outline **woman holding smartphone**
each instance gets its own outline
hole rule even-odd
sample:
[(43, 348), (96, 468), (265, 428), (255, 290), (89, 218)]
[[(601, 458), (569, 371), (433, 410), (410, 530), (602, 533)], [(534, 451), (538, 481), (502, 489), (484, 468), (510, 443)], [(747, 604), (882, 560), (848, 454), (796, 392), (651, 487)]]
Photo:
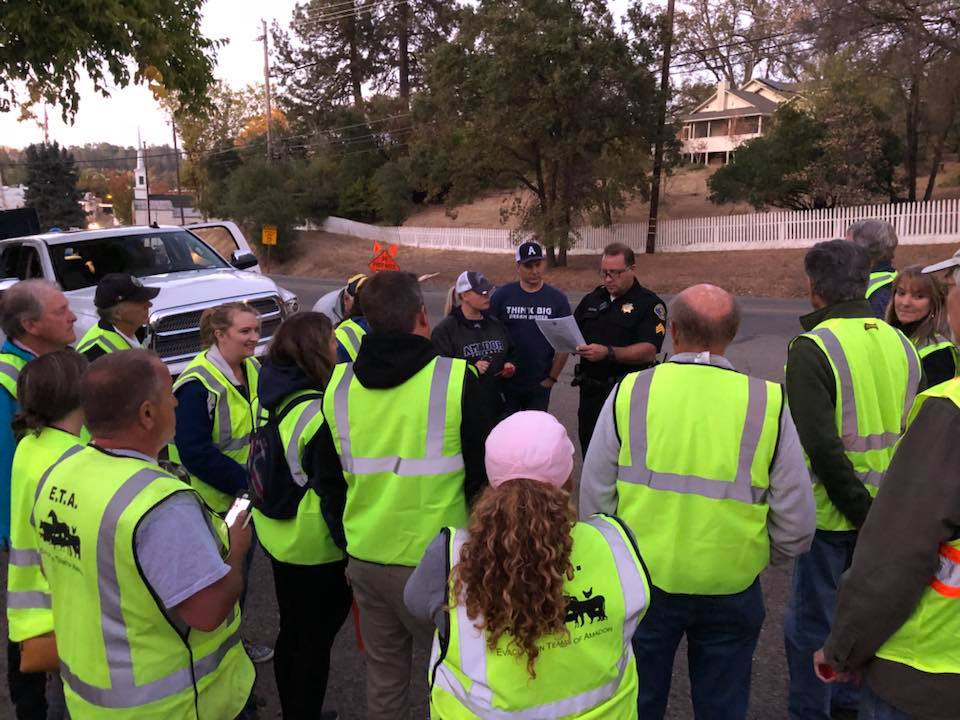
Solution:
[[(316, 713), (323, 705), (329, 673), (331, 647), (351, 608), (352, 594), (345, 577), (346, 556), (333, 540), (323, 516), (319, 497), (313, 489), (313, 477), (320, 469), (318, 450), (323, 442), (332, 443), (322, 413), (322, 396), (336, 361), (336, 340), (329, 318), (318, 312), (303, 312), (286, 319), (274, 336), (260, 379), (260, 401), (266, 413), (264, 422), (276, 429), (278, 440), (273, 458), (261, 471), (255, 466), (251, 474), (255, 487), (261, 483), (261, 496), (272, 500), (252, 512), (261, 544), (271, 559), (280, 617), (280, 628), (275, 647), (274, 671), (284, 719), (336, 718), (335, 711)], [(259, 451), (255, 450), (250, 461), (254, 464), (261, 462)], [(285, 464), (284, 472), (277, 472), (276, 460)]]

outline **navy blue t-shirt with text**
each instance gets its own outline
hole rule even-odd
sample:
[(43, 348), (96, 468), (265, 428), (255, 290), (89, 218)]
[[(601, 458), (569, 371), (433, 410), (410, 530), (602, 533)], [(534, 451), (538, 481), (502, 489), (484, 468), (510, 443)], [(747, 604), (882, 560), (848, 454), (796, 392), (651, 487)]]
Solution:
[(523, 387), (536, 385), (548, 377), (554, 357), (554, 351), (534, 322), (535, 318), (557, 318), (571, 315), (571, 310), (566, 294), (545, 283), (537, 292), (526, 292), (517, 281), (497, 288), (491, 299), (490, 313), (504, 325), (514, 351), (513, 355), (517, 370), (513, 380), (514, 384)]

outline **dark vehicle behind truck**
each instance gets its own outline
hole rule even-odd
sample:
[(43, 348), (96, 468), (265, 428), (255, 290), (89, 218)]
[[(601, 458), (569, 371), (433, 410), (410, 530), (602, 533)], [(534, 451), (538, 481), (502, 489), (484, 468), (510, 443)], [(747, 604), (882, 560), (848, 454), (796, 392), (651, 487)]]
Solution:
[(38, 234), (42, 231), (36, 210), (32, 208), (21, 208), (17, 209), (0, 211), (0, 240)]

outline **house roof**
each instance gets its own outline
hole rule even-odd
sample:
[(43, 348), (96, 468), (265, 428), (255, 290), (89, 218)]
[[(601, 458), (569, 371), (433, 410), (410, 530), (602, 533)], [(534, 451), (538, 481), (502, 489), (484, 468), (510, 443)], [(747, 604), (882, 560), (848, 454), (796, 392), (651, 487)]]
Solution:
[(758, 111), (766, 113), (773, 113), (777, 108), (779, 104), (772, 100), (756, 93), (747, 92), (742, 90), (728, 89), (727, 92), (753, 105)]
[(681, 120), (685, 122), (694, 121), (704, 121), (708, 120), (760, 115), (765, 116), (772, 115), (777, 106), (774, 104), (774, 110), (760, 110), (756, 107), (748, 108), (735, 108), (722, 111), (718, 111), (695, 113), (690, 115), (682, 116)]
[(798, 87), (798, 83), (793, 83), (774, 80), (766, 78), (755, 78), (759, 81), (778, 91), (795, 93)]

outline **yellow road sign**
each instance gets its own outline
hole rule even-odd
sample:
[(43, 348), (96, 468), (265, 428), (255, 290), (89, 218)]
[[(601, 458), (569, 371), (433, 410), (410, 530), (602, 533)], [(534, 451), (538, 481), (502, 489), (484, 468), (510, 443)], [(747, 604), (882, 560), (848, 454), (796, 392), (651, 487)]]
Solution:
[(277, 226), (268, 224), (263, 226), (262, 230), (261, 241), (262, 245), (267, 246), (273, 246), (277, 245)]

